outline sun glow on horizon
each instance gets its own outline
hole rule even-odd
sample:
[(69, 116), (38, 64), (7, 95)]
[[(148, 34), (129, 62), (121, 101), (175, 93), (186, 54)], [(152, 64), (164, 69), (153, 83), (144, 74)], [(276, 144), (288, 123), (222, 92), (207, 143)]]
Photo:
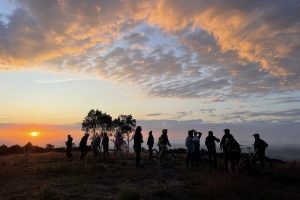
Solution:
[(39, 136), (40, 134), (40, 132), (34, 131), (33, 131), (29, 133), (30, 136), (35, 137)]

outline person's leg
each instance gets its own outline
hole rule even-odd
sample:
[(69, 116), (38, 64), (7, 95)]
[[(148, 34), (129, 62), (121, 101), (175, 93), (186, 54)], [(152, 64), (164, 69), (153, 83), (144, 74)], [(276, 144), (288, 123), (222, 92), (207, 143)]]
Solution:
[(212, 155), (213, 157), (212, 150), (210, 149), (208, 149), (209, 161), (210, 166), (212, 167), (213, 166), (212, 161)]
[(186, 167), (190, 166), (189, 165), (189, 153), (187, 153), (186, 162)]
[(229, 164), (228, 160), (229, 154), (227, 151), (224, 151), (224, 167), (227, 171), (228, 170), (228, 166)]
[(104, 155), (107, 156), (109, 155), (108, 148), (109, 147), (104, 147)]
[(149, 146), (149, 159), (151, 159), (152, 155), (152, 150), (153, 146)]
[(191, 153), (187, 153), (186, 164), (187, 167), (191, 166), (191, 160), (192, 154)]
[(191, 163), (190, 161), (192, 167), (195, 167), (196, 165), (196, 153), (195, 152), (191, 154), (191, 160), (190, 158)]
[(141, 151), (139, 148), (137, 155), (137, 163), (138, 167), (141, 167), (140, 161), (141, 155)]
[(67, 148), (66, 153), (67, 158), (71, 157), (70, 156), (69, 148)]
[(84, 156), (84, 151), (82, 149), (81, 152), (80, 159), (83, 160)]
[(217, 156), (216, 149), (213, 149), (212, 155), (213, 159), (213, 164), (212, 162), (214, 168), (215, 166), (216, 168), (217, 162)]

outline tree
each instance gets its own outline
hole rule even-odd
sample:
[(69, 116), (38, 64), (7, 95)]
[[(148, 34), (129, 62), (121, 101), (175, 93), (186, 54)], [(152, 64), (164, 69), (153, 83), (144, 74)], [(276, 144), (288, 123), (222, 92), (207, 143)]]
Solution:
[(46, 150), (49, 151), (53, 151), (55, 148), (55, 146), (51, 144), (47, 144), (46, 146)]
[(116, 130), (121, 132), (123, 136), (125, 135), (127, 142), (127, 155), (129, 151), (129, 144), (132, 137), (132, 133), (134, 132), (136, 125), (136, 121), (137, 120), (133, 119), (132, 115), (121, 115), (116, 119), (115, 119), (113, 123)]
[(94, 136), (96, 135), (96, 111), (93, 109), (91, 109), (88, 113), (88, 114), (84, 119), (82, 123), (82, 131), (86, 132), (84, 133), (90, 133), (91, 131)]
[(82, 123), (82, 130), (87, 133), (92, 133), (92, 138), (94, 138), (98, 135), (102, 135), (104, 132), (108, 132), (112, 130), (113, 127), (112, 118), (109, 114), (105, 113), (102, 112), (102, 111), (91, 109), (88, 113), (88, 114), (84, 119)]

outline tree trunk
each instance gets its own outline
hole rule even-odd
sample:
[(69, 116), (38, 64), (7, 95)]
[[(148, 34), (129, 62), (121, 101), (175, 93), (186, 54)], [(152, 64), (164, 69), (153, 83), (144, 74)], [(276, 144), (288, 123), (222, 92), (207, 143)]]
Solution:
[(128, 144), (127, 149), (127, 157), (129, 154), (129, 134), (127, 134), (127, 146)]

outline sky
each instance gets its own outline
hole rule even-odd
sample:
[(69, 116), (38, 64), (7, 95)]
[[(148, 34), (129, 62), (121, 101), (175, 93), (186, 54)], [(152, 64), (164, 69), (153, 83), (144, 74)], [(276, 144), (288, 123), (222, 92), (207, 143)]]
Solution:
[[(208, 130), (213, 130), (217, 136), (221, 137), (225, 128), (229, 128), (237, 139), (243, 143), (253, 143), (252, 134), (258, 132), (272, 144), (300, 144), (300, 0), (251, 0), (242, 1), (226, 0), (222, 1), (214, 0), (109, 0), (0, 0), (0, 144), (24, 144), (30, 140), (40, 145), (51, 143), (63, 145), (67, 134), (73, 134), (77, 142), (83, 134), (79, 125), (90, 109), (98, 109), (116, 117), (121, 114), (131, 114), (143, 128), (144, 138), (149, 130), (153, 130), (157, 138), (162, 128), (168, 128), (171, 140), (179, 143), (184, 141), (188, 130), (193, 128), (203, 132), (205, 137)], [(39, 137), (31, 137), (30, 132), (40, 132)]]

